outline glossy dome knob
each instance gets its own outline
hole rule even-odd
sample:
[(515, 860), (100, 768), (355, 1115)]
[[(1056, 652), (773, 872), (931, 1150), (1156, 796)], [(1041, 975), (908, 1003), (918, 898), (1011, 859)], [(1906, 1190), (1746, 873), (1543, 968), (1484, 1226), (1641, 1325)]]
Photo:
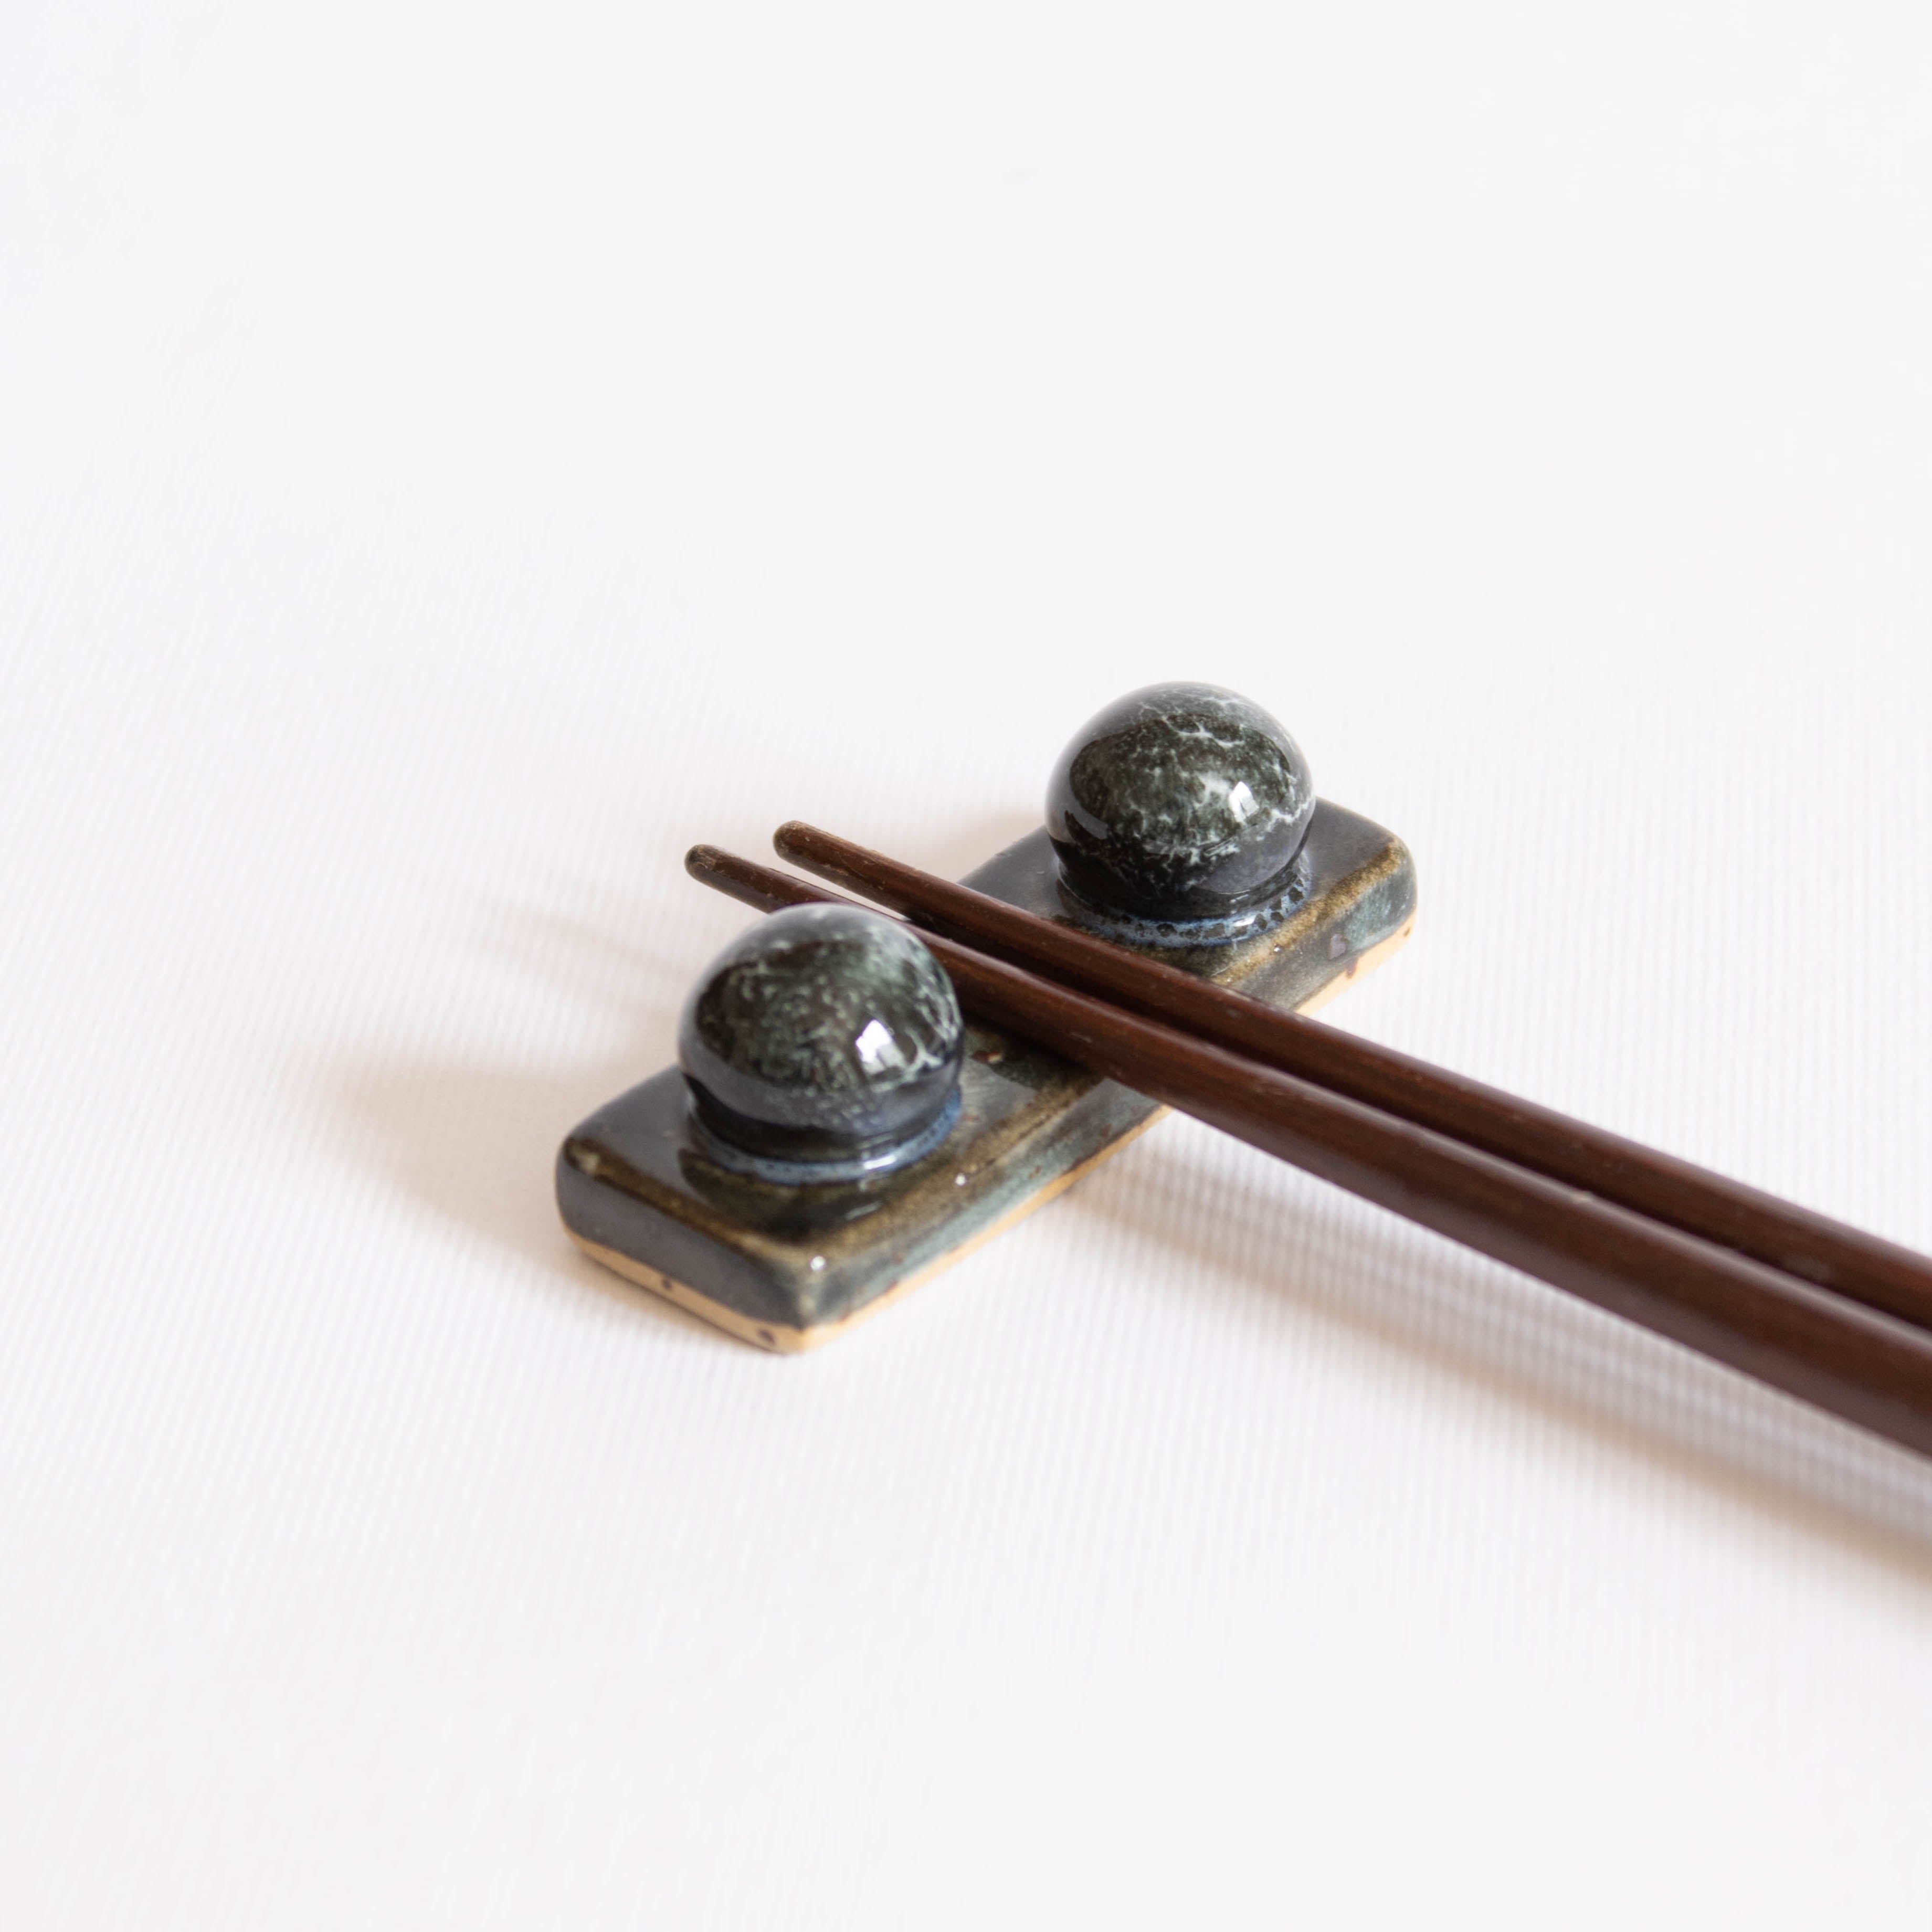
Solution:
[(1210, 685), (1176, 682), (1150, 686), (1121, 698), (1089, 722), (1060, 758), (1048, 787), (1046, 821), (1073, 908), (1136, 938), (1171, 943), (1204, 943), (1231, 938), (1268, 922), (1295, 897), (1296, 859), (1317, 803), (1306, 760), (1275, 718), (1236, 694)]
[(951, 982), (928, 950), (900, 922), (854, 907), (795, 907), (773, 914), (720, 953), (699, 981), (682, 1012), (678, 1055), (702, 1127), (725, 1162), (778, 1180), (844, 1179), (902, 1165), (938, 1144), (956, 1114), (964, 1028)]

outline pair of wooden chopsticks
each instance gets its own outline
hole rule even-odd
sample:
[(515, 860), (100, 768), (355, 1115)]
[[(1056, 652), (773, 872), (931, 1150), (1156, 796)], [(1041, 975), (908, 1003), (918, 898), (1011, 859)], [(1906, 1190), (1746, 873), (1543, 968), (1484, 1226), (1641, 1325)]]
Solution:
[[(1909, 1448), (1932, 1455), (1932, 1260), (1584, 1124), (1235, 992), (796, 822), (774, 839), (784, 858), (911, 920), (948, 973), (966, 1010), (1418, 1222)], [(777, 870), (700, 844), (686, 858), (692, 876), (764, 910), (838, 898)]]

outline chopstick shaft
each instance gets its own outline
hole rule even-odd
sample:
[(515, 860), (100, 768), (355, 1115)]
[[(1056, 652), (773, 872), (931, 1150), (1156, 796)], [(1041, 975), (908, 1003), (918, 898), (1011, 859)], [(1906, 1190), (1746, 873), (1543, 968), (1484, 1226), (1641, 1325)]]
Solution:
[(775, 835), (779, 854), (808, 871), (909, 917), (920, 926), (1365, 1103), (1932, 1330), (1932, 1259), (1603, 1130), (1248, 997), (794, 820)]
[[(1748, 1258), (1658, 1223), (1417, 1125), (934, 936), (927, 939), (969, 1012), (1428, 1227), (1904, 1446), (1932, 1454), (1932, 1336)], [(764, 910), (838, 896), (712, 848), (698, 846), (686, 860), (692, 875)]]

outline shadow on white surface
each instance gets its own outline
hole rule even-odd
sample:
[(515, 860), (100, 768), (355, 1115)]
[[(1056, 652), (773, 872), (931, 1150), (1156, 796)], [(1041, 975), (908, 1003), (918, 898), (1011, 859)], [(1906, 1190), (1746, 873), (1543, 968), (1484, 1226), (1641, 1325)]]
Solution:
[(560, 1222), (551, 1185), (552, 1162), (565, 1133), (598, 1104), (636, 1082), (635, 1060), (616, 1058), (550, 1076), (516, 1067), (435, 1060), (377, 1061), (345, 1069), (334, 1084), (339, 1106), (385, 1180), (416, 1203), (558, 1284), (595, 1294), (699, 1340), (734, 1348), (742, 1346), (593, 1262), (571, 1243)]
[[(346, 1057), (324, 1074), (328, 1109), (358, 1160), (406, 1197), (490, 1246), (515, 1256), (548, 1278), (596, 1293), (697, 1340), (735, 1350), (744, 1346), (589, 1260), (567, 1238), (557, 1215), (550, 1175), (562, 1138), (588, 1113), (672, 1061), (676, 1016), (690, 983), (706, 961), (702, 946), (684, 958), (626, 940), (611, 926), (544, 910), (500, 905), (483, 909), (470, 949), (536, 979), (558, 998), (590, 999), (622, 1015), (623, 1041), (614, 1051), (547, 1072), (521, 1064), (410, 1055)], [(914, 855), (926, 867), (955, 875), (970, 869), (1035, 828), (1037, 818), (1010, 812), (990, 818)], [(776, 863), (766, 848), (743, 842), (746, 856)], [(620, 922), (633, 930), (649, 929), (647, 913)]]
[(1158, 1129), (1070, 1196), (1077, 1210), (1102, 1216), (1177, 1257), (1176, 1294), (1276, 1291), (1478, 1384), (1503, 1401), (1531, 1405), (1691, 1479), (1786, 1516), (1932, 1582), (1932, 1463), (1444, 1240), (1336, 1196), (1298, 1176), (1274, 1177), (1260, 1156), (1207, 1160)]
[(551, 1174), (559, 1144), (579, 1120), (669, 1061), (680, 999), (676, 966), (585, 923), (548, 914), (506, 910), (491, 920), (482, 946), (581, 998), (586, 980), (607, 989), (613, 979), (642, 995), (622, 1002), (628, 1015), (627, 1042), (608, 1053), (545, 1072), (524, 1064), (430, 1056), (347, 1056), (324, 1072), (328, 1107), (356, 1157), (386, 1184), (440, 1219), (572, 1292), (589, 1293), (697, 1343), (734, 1348), (742, 1345), (590, 1261), (567, 1238), (556, 1210)]

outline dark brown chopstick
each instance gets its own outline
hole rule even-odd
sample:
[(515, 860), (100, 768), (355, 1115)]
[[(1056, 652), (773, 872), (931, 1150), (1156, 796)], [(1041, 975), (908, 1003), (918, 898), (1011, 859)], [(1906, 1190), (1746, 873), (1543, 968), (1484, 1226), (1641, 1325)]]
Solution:
[[(927, 938), (968, 1011), (1417, 1222), (1904, 1446), (1932, 1455), (1932, 1336), (1782, 1273), (1308, 1082), (1040, 978), (937, 935)], [(837, 898), (805, 882), (705, 845), (686, 856), (692, 875), (764, 910)]]
[(1358, 1100), (1932, 1330), (1932, 1259), (1571, 1118), (1235, 992), (1070, 927), (1060, 926), (799, 822), (782, 826), (773, 841), (780, 854), (804, 868), (908, 917), (920, 926)]

